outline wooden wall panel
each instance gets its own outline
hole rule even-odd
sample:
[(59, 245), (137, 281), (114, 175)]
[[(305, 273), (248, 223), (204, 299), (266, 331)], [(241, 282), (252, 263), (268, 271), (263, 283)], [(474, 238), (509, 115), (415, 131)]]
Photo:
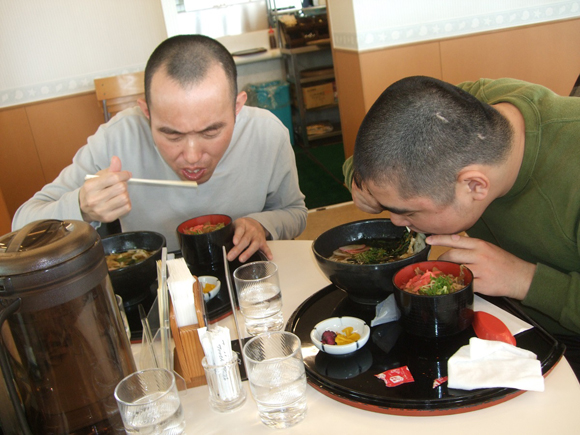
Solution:
[(454, 83), (482, 78), (493, 78), (510, 77), (544, 85), (560, 95), (569, 95), (580, 72), (580, 20), (569, 20), (465, 37), (441, 41), (441, 60), (443, 68), (443, 80)]
[[(366, 112), (363, 95), (363, 83), (359, 63), (359, 57), (357, 53), (344, 51), (333, 51), (333, 58), (338, 96), (338, 100), (344, 146), (346, 158), (351, 155), (354, 149), (354, 145), (358, 128)], [(349, 154), (346, 153), (348, 149)]]
[(0, 172), (0, 190), (3, 194), (6, 206), (11, 219), (18, 207), (46, 184), (54, 179), (64, 167), (70, 164), (75, 153), (96, 130), (103, 121), (103, 116), (94, 92), (90, 92), (66, 97), (9, 108), (0, 110), (0, 160), (3, 166)]
[(366, 112), (389, 85), (405, 77), (416, 75), (425, 75), (438, 78), (442, 78), (442, 69), (440, 57), (439, 42), (435, 42), (394, 48), (386, 50), (360, 53), (362, 77), (364, 84), (364, 97)]
[(103, 114), (97, 103), (94, 91), (89, 93), (33, 104), (26, 107), (31, 128), (46, 182), (50, 182), (59, 174), (61, 170), (72, 162), (72, 158), (78, 149), (86, 143), (87, 138), (95, 132), (100, 124), (104, 122)]
[(439, 49), (439, 44), (436, 42), (360, 53), (341, 51), (336, 50), (334, 54), (341, 118), (345, 156), (347, 157), (353, 154), (357, 131), (366, 113), (384, 90), (391, 84), (400, 79), (410, 75), (426, 75), (441, 78), (441, 67)]
[(11, 217), (25, 199), (30, 197), (45, 184), (45, 180), (40, 163), (25, 108), (18, 108), (0, 111), (0, 160), (2, 167), (0, 174), (0, 189), (3, 193), (7, 208)]
[(0, 188), (0, 236), (9, 233), (11, 230), (11, 216), (6, 205), (3, 194)]
[(365, 52), (350, 52), (334, 50), (335, 68), (340, 95), (339, 100), (343, 133), (345, 156), (352, 156), (356, 134), (364, 116), (378, 96), (392, 83), (404, 77), (415, 75), (425, 75), (440, 78), (451, 83), (487, 78), (513, 77), (544, 85), (562, 95), (569, 95), (580, 73), (580, 19), (576, 19), (438, 41)]

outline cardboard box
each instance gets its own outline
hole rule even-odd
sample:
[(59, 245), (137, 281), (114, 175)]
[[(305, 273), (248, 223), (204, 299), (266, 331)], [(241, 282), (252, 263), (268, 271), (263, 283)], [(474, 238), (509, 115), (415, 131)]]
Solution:
[(313, 86), (304, 87), (302, 88), (303, 92), (304, 105), (306, 109), (310, 109), (323, 106), (334, 104), (336, 103), (335, 97), (334, 84), (332, 81), (327, 83), (321, 84)]

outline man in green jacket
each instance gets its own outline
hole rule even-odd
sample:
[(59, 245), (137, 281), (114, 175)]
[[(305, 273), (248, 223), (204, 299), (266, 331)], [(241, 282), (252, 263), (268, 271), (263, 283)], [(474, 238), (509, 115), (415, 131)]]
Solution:
[[(566, 355), (574, 366), (574, 351), (578, 349), (580, 324), (580, 98), (559, 96), (544, 87), (512, 79), (481, 80), (456, 86), (428, 77), (409, 77), (393, 84), (378, 98), (365, 117), (358, 133), (353, 158), (346, 161), (344, 167), (347, 186), (351, 186), (354, 203), (364, 211), (378, 213), (388, 209), (394, 224), (431, 234), (427, 243), (451, 248), (440, 259), (466, 264), (475, 274), (474, 288), (476, 292), (493, 296), (506, 296), (520, 301), (532, 317), (567, 344)], [(457, 235), (467, 231), (468, 237)]]

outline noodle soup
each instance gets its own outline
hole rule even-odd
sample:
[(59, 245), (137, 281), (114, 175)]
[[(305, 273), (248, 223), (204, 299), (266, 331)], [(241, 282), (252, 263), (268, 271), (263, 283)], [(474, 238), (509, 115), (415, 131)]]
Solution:
[(154, 251), (150, 251), (143, 249), (131, 249), (126, 251), (117, 253), (112, 253), (106, 256), (106, 261), (109, 272), (115, 270), (125, 267), (139, 263), (150, 257)]
[(411, 256), (425, 248), (425, 235), (421, 233), (407, 232), (402, 237), (396, 238), (366, 238), (358, 240), (356, 243), (342, 246), (334, 250), (328, 258), (329, 260), (338, 262), (363, 265), (366, 264), (379, 264), (397, 261)]

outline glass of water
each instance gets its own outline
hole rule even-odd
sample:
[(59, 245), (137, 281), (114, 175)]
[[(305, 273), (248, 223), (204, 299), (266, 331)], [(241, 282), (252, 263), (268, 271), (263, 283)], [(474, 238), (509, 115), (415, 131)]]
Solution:
[(306, 381), (305, 370), (301, 352), (301, 343), (299, 337), (289, 332), (281, 331), (261, 334), (249, 340), (245, 345), (243, 349), (249, 383), (252, 394), (257, 403), (260, 419), (265, 425), (275, 428), (288, 428), (303, 420), (306, 414), (307, 407), (306, 400)]
[(270, 261), (259, 261), (242, 265), (235, 270), (233, 274), (241, 313), (245, 320), (246, 331), (252, 336), (271, 331), (278, 331), (283, 328), (282, 299), (278, 276), (278, 269), (276, 264)]
[(136, 372), (128, 376), (118, 383), (114, 393), (127, 434), (153, 434), (176, 435), (185, 433), (185, 419), (178, 392), (173, 372), (162, 368), (153, 368)]

